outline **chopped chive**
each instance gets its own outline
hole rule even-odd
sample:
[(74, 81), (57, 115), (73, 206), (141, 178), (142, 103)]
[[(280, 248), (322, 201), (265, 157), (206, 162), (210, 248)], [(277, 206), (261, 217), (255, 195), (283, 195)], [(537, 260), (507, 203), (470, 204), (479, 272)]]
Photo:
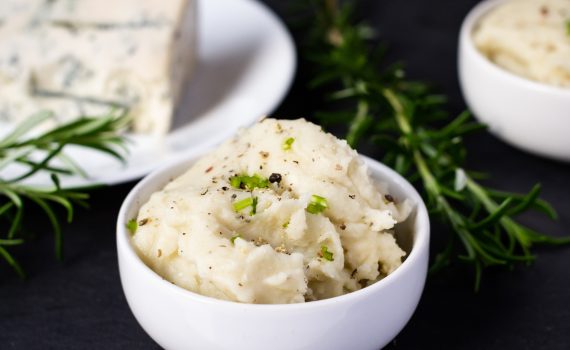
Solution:
[(230, 185), (235, 188), (252, 190), (255, 188), (267, 188), (269, 185), (269, 180), (260, 176), (256, 174), (252, 176), (244, 175), (237, 175), (231, 178), (230, 179)]
[(258, 197), (253, 197), (252, 205), (251, 203), (252, 208), (250, 212), (250, 216), (252, 216), (256, 214), (256, 210), (258, 202)]
[(137, 224), (136, 218), (132, 218), (127, 222), (126, 227), (129, 231), (132, 237), (136, 232), (138, 227), (138, 222)]
[(238, 238), (242, 238), (241, 234), (237, 234), (237, 235), (232, 236), (230, 240), (231, 244), (233, 245), (235, 244), (235, 240)]
[(320, 254), (324, 259), (328, 261), (332, 261), (334, 260), (333, 253), (329, 251), (328, 252), (328, 248), (326, 245), (322, 245), (321, 248)]
[(239, 176), (235, 176), (230, 179), (230, 185), (235, 188), (240, 188), (241, 183), (242, 183)]
[(246, 198), (241, 200), (234, 203), (233, 206), (234, 210), (236, 211), (240, 211), (252, 205), (254, 200), (253, 199), (252, 197), (248, 197)]
[(282, 226), (283, 228), (287, 228), (289, 225), (290, 221), (285, 222)]
[(290, 137), (286, 139), (283, 144), (282, 147), (283, 150), (290, 150), (293, 143), (294, 143), (295, 139), (292, 137)]
[(258, 201), (258, 197), (249, 197), (234, 203), (233, 207), (236, 212), (238, 212), (250, 206), (251, 206), (250, 216), (251, 215), (252, 216), (256, 214), (257, 207)]
[(327, 208), (328, 208), (328, 204), (326, 198), (316, 195), (312, 195), (311, 200), (306, 209), (309, 213), (314, 214), (318, 214), (322, 212)]

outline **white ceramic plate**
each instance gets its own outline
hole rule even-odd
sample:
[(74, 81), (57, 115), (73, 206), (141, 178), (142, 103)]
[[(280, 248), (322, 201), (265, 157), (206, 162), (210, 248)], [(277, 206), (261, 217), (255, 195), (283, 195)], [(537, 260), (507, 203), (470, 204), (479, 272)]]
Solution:
[[(67, 186), (78, 186), (98, 184), (112, 185), (129, 181), (142, 177), (154, 169), (167, 163), (188, 157), (195, 153), (219, 143), (230, 136), (240, 127), (250, 125), (260, 117), (273, 111), (284, 97), (290, 86), (296, 66), (295, 48), (289, 33), (279, 18), (263, 5), (253, 0), (199, 0), (198, 5), (198, 60), (195, 74), (180, 104), (171, 132), (164, 139), (155, 139), (147, 136), (131, 135), (130, 153), (125, 165), (111, 158), (92, 151), (76, 148), (67, 148), (67, 154), (73, 157), (89, 175), (88, 179), (77, 177), (62, 177), (62, 183)], [(29, 182), (42, 185), (52, 184), (48, 176), (36, 176)], [(8, 178), (19, 169), (7, 168), (4, 175)]]

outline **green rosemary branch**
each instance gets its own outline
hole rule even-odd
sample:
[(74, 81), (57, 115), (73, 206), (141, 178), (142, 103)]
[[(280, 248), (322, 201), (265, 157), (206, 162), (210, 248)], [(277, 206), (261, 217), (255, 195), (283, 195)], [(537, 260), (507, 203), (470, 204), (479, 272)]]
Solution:
[(444, 97), (430, 93), (425, 84), (406, 80), (403, 69), (397, 65), (380, 70), (382, 51), (371, 47), (370, 41), (372, 30), (361, 24), (356, 24), (350, 7), (339, 8), (334, 0), (312, 1), (313, 10), (306, 50), (306, 58), (314, 63), (315, 76), (310, 87), (326, 90), (329, 110), (316, 114), (324, 125), (338, 123), (347, 125), (346, 138), (350, 146), (357, 147), (364, 139), (383, 149), (382, 161), (424, 189), (423, 196), (432, 213), (450, 226), (453, 232), (444, 251), (437, 255), (431, 269), (432, 273), (456, 260), (471, 263), (475, 270), (475, 289), (479, 289), (483, 268), (497, 265), (508, 266), (521, 262), (530, 262), (535, 258), (531, 251), (533, 244), (569, 244), (570, 237), (555, 238), (544, 235), (518, 223), (513, 217), (531, 209), (542, 211), (555, 220), (556, 214), (550, 205), (539, 198), (540, 186), (536, 185), (525, 195), (496, 191), (478, 183), (479, 174), (466, 171), (463, 166), (467, 150), (463, 142), (463, 136), (486, 128), (472, 120), (466, 111), (445, 126), (440, 126), (445, 118)]
[[(24, 272), (19, 263), (15, 260), (10, 251), (12, 247), (22, 245), (24, 241), (21, 230), (25, 207), (30, 204), (35, 204), (44, 212), (52, 227), (55, 239), (55, 254), (58, 259), (63, 259), (63, 239), (60, 222), (53, 206), (59, 206), (66, 210), (68, 223), (72, 220), (75, 205), (85, 206), (89, 195), (81, 191), (61, 188), (59, 175), (76, 175), (85, 176), (83, 171), (74, 160), (65, 155), (63, 151), (66, 146), (73, 145), (100, 151), (122, 161), (126, 151), (125, 140), (119, 133), (129, 123), (125, 112), (114, 111), (108, 115), (101, 117), (84, 117), (57, 127), (42, 133), (37, 133), (52, 117), (51, 113), (43, 112), (31, 117), (20, 124), (10, 133), (0, 139), (0, 172), (9, 166), (19, 166), (19, 174), (10, 177), (0, 176), (0, 218), (8, 218), (8, 224), (5, 233), (0, 233), (0, 257), (13, 268), (18, 275), (24, 278)], [(37, 174), (49, 174), (53, 185), (49, 187), (40, 187), (27, 184)]]

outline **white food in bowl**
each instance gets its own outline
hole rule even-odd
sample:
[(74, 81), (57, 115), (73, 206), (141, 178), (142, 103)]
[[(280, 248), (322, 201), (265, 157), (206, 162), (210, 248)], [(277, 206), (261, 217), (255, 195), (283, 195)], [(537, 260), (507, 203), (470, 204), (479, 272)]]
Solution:
[(570, 89), (550, 85), (523, 78), (500, 67), (493, 63), (476, 48), (473, 39), (473, 33), (481, 18), (492, 11), (495, 7), (507, 2), (509, 0), (487, 0), (480, 3), (469, 12), (462, 24), (459, 41), (459, 79), (463, 95), (469, 108), (479, 120), (488, 125), (492, 133), (511, 144), (532, 153), (570, 162)]
[[(388, 275), (400, 266), (405, 253), (398, 245), (393, 235), (394, 224), (405, 220), (411, 208), (405, 198), (393, 199), (391, 195), (378, 190), (368, 174), (368, 168), (346, 142), (322, 131), (321, 127), (303, 120), (285, 120), (265, 119), (249, 129), (245, 129), (194, 164), (188, 171), (151, 196), (150, 200), (141, 207), (137, 217), (138, 227), (132, 238), (141, 258), (158, 274), (179, 286), (206, 296), (247, 303), (295, 303), (330, 298), (360, 289)], [(237, 183), (243, 178), (261, 182), (256, 188), (240, 188)], [(315, 209), (316, 201), (326, 206)]]
[(479, 20), (473, 32), (473, 39), (477, 49), (489, 59), (498, 65), (510, 71), (523, 77), (555, 86), (570, 88), (570, 36), (566, 24), (570, 19), (570, 0), (511, 0), (496, 6)]
[(270, 348), (274, 350), (297, 349), (379, 349), (392, 340), (409, 320), (416, 307), (422, 292), (427, 272), (429, 241), (429, 221), (426, 208), (418, 194), (410, 184), (397, 173), (376, 161), (363, 157), (370, 170), (373, 181), (385, 183), (387, 191), (397, 198), (408, 198), (415, 209), (410, 216), (397, 230), (398, 240), (407, 253), (406, 261), (390, 275), (366, 288), (341, 296), (307, 303), (270, 305), (247, 304), (225, 301), (203, 296), (186, 290), (163, 279), (141, 261), (134, 249), (124, 223), (136, 215), (143, 204), (147, 202), (151, 195), (182, 174), (195, 163), (202, 153), (198, 153), (184, 160), (157, 170), (137, 184), (125, 199), (118, 216), (117, 227), (117, 245), (120, 276), (125, 296), (134, 315), (146, 332), (163, 347), (169, 349), (245, 349), (250, 350)]

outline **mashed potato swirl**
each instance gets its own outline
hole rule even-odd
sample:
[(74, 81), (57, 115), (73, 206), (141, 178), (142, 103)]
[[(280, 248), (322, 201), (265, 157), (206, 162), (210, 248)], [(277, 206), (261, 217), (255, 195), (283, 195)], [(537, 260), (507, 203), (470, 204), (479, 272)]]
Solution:
[(292, 121), (265, 119), (249, 129), (244, 130), (193, 165), (190, 170), (153, 195), (141, 208), (137, 216), (138, 228), (131, 239), (144, 262), (161, 276), (179, 286), (206, 296), (246, 303), (296, 303), (333, 297), (357, 290), (384, 277), (399, 267), (405, 254), (393, 236), (394, 225), (407, 217), (411, 208), (407, 201), (380, 192), (367, 173), (367, 168), (354, 150), (341, 140), (302, 119)]

